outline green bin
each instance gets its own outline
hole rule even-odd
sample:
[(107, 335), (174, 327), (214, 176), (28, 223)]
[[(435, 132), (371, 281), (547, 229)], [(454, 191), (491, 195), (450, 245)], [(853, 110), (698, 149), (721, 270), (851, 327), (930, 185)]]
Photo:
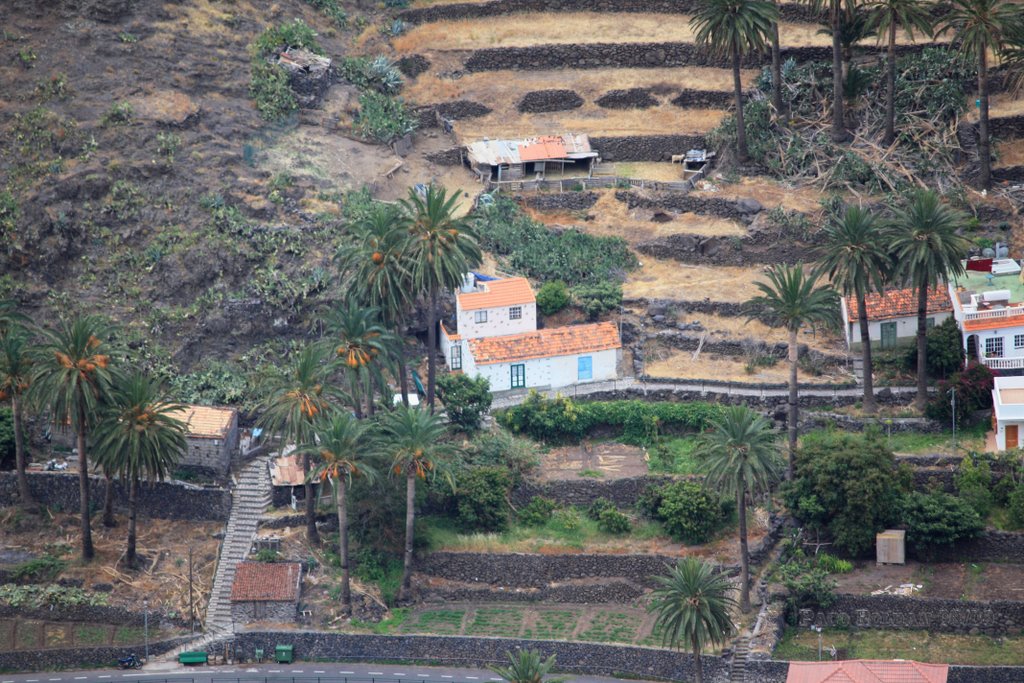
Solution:
[(294, 660), (294, 646), (289, 644), (287, 645), (279, 645), (281, 644), (275, 646), (275, 662), (280, 663), (292, 663)]

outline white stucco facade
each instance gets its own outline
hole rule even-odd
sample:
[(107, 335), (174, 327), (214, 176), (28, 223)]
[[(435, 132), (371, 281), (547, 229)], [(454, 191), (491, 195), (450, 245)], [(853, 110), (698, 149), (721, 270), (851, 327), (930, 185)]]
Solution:
[[(911, 342), (916, 338), (917, 328), (917, 314), (882, 319), (873, 319), (869, 317), (868, 326), (870, 340), (874, 349), (889, 348), (888, 341), (895, 340), (893, 346)], [(856, 317), (851, 317), (851, 312), (845, 297), (841, 299), (841, 310), (845, 338), (848, 348), (852, 350), (859, 349), (861, 345), (861, 337), (859, 321)], [(928, 312), (929, 327), (940, 324), (952, 315), (951, 311)], [(887, 345), (883, 346), (883, 326), (889, 326), (886, 331), (885, 338)], [(891, 334), (888, 330), (895, 330), (895, 335)]]
[(532, 302), (469, 310), (463, 310), (457, 301), (456, 315), (458, 334), (463, 340), (515, 334), (537, 330), (536, 302)]
[(996, 377), (994, 381), (993, 398), (993, 418), (997, 451), (1002, 451), (1021, 447), (1024, 436), (1024, 377)]
[[(558, 388), (580, 383), (609, 380), (617, 377), (617, 371), (622, 349), (610, 349), (562, 356), (476, 365), (467, 353), (468, 362), (464, 363), (463, 371), (472, 376), (482, 376), (489, 380), (492, 391), (503, 391), (521, 388), (536, 388), (541, 387)], [(522, 378), (522, 384), (513, 388), (513, 365), (522, 369), (516, 371), (516, 378)], [(581, 359), (583, 359), (582, 367), (586, 368), (588, 358), (590, 371), (581, 373)]]

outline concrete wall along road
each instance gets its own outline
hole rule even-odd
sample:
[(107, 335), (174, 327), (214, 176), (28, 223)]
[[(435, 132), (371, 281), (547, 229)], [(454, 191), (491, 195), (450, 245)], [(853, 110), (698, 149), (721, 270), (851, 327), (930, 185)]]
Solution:
[[(55, 671), (96, 667), (112, 668), (116, 667), (118, 659), (132, 652), (132, 647), (110, 647), (30, 650), (22, 651), (0, 652), (0, 671)], [(148, 643), (151, 658), (169, 651), (191, 640), (191, 635), (175, 639)], [(136, 654), (142, 657), (142, 647), (136, 647)]]

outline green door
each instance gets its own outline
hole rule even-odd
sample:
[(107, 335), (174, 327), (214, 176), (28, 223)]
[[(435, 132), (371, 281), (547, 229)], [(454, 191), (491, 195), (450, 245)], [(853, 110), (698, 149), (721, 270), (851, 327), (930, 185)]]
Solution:
[(880, 324), (881, 334), (881, 349), (890, 349), (896, 347), (896, 342), (897, 322), (885, 322)]

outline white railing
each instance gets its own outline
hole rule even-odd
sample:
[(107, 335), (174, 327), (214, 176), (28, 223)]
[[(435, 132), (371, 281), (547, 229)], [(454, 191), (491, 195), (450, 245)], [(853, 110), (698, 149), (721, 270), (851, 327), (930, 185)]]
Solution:
[(1002, 308), (972, 312), (964, 311), (964, 321), (1015, 317), (1020, 316), (1024, 316), (1024, 306), (1019, 305)]
[(1015, 357), (993, 358), (981, 356), (980, 360), (982, 364), (994, 370), (1001, 370), (1020, 369), (1024, 368), (1024, 356)]

